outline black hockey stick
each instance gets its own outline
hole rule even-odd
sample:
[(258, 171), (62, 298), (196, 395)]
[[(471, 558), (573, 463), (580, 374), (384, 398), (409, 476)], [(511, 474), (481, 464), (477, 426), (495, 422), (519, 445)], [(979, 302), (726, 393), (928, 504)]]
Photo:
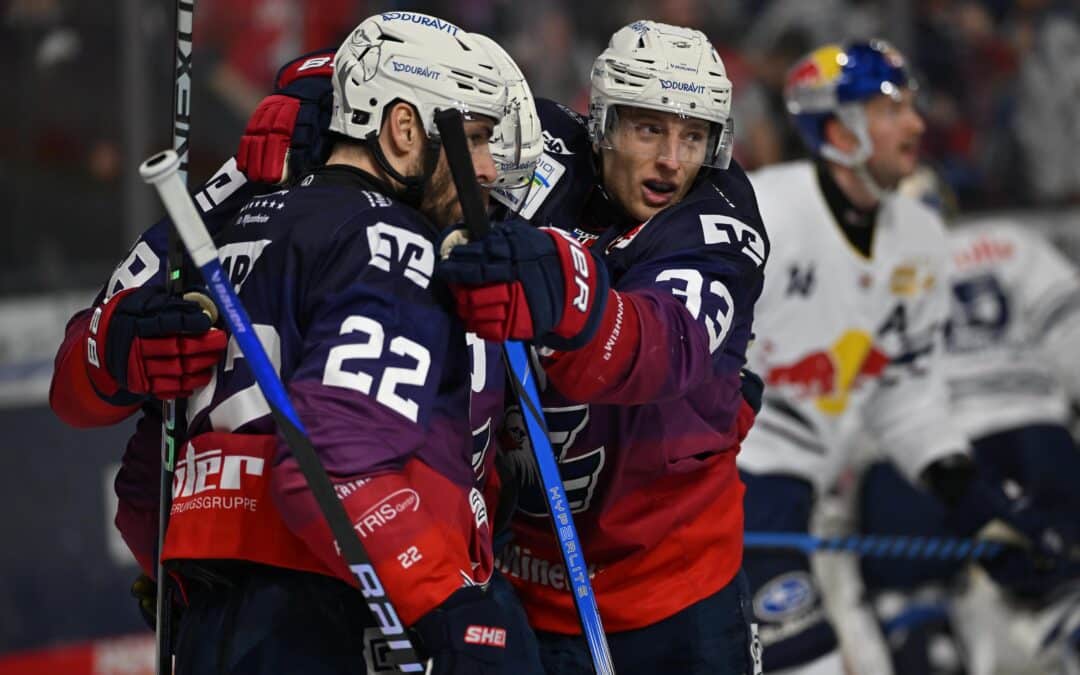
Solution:
[(387, 653), (386, 662), (404, 672), (423, 672), (424, 668), (420, 663), (401, 622), (348, 515), (319, 459), (303, 425), (289, 399), (284, 386), (254, 331), (249, 318), (221, 265), (216, 248), (190, 196), (178, 175), (179, 159), (174, 151), (165, 151), (146, 160), (139, 169), (143, 179), (155, 186), (191, 259), (200, 272), (240, 348), (268, 405), (273, 419), (292, 452), (347, 565), (359, 581), (360, 589), (380, 631), (386, 640)]
[[(157, 585), (155, 636), (157, 675), (171, 675), (173, 671), (171, 635), (172, 631), (172, 583), (165, 569), (162, 555), (171, 510), (173, 479), (177, 449), (186, 442), (186, 399), (162, 402), (162, 434), (159, 509), (156, 571)], [(172, 117), (172, 131), (174, 148), (180, 157), (180, 182), (186, 185), (190, 126), (192, 44), (194, 0), (176, 0), (174, 56), (175, 60)], [(181, 295), (184, 289), (182, 276), (183, 246), (169, 230), (166, 272), (166, 288), (172, 295)]]
[[(544, 490), (554, 533), (559, 543), (575, 605), (596, 673), (600, 675), (614, 675), (614, 667), (578, 536), (552, 448), (525, 346), (520, 341), (509, 341), (504, 344), (504, 355), (519, 402)], [(471, 160), (461, 113), (455, 107), (436, 112), (435, 119), (471, 239), (477, 241), (488, 234), (490, 225)]]

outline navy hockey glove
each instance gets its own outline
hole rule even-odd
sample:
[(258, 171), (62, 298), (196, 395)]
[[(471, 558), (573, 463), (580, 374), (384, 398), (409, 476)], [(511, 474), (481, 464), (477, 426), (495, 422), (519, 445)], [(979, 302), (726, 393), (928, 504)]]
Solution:
[(440, 263), (440, 275), (450, 284), (456, 298), (458, 313), (468, 329), (484, 339), (495, 341), (511, 339), (526, 340), (561, 351), (570, 351), (586, 345), (597, 331), (609, 293), (607, 270), (591, 253), (570, 237), (552, 228), (536, 228), (520, 218), (496, 223), (484, 240), (454, 246)]
[(503, 610), (485, 587), (471, 586), (457, 590), (438, 607), (422, 617), (411, 628), (414, 644), (423, 658), (432, 660), (426, 673), (430, 675), (494, 675), (499, 672), (506, 653), (507, 623)]
[(273, 184), (282, 184), (324, 163), (329, 153), (328, 130), (332, 104), (332, 89), (331, 80), (334, 50), (323, 50), (299, 57), (282, 67), (276, 76), (274, 93), (261, 101), (252, 115), (242, 136), (237, 154), (237, 167), (250, 181)]
[(212, 328), (214, 307), (205, 297), (199, 301), (169, 295), (159, 288), (142, 287), (122, 291), (94, 309), (87, 339), (87, 368), (91, 382), (102, 397), (117, 404), (131, 403), (139, 396), (151, 395), (161, 400), (190, 396), (193, 390), (208, 383), (227, 342), (225, 332)]

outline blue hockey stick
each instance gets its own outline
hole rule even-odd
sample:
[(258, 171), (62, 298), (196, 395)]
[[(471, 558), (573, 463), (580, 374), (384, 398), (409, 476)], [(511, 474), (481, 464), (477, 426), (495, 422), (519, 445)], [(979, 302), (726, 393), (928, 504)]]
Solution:
[[(591, 654), (595, 671), (599, 675), (614, 675), (614, 668), (580, 542), (569, 507), (541, 408), (539, 394), (530, 367), (526, 348), (520, 341), (507, 341), (504, 345), (504, 352), (518, 395), (532, 450), (537, 463), (555, 534), (560, 547), (583, 632)], [(436, 113), (435, 118), (471, 239), (478, 240), (486, 236), (490, 226), (470, 157), (461, 114), (457, 109), (451, 108)]]
[(139, 169), (144, 180), (155, 186), (190, 257), (199, 270), (251, 369), (279, 430), (286, 440), (337, 543), (342, 556), (358, 580), (363, 595), (389, 650), (388, 661), (402, 672), (420, 672), (424, 670), (360, 540), (344, 507), (338, 498), (301, 421), (287, 396), (285, 388), (252, 327), (250, 320), (221, 265), (216, 248), (192, 200), (178, 174), (180, 160), (175, 152), (168, 150), (146, 160)]
[(952, 560), (993, 558), (1006, 548), (1006, 544), (998, 541), (966, 538), (857, 535), (830, 537), (819, 537), (805, 533), (783, 532), (745, 532), (744, 543), (747, 548), (764, 549), (788, 549), (799, 550), (808, 554), (820, 551), (833, 552), (850, 552), (864, 557), (885, 558), (903, 558), (913, 560)]

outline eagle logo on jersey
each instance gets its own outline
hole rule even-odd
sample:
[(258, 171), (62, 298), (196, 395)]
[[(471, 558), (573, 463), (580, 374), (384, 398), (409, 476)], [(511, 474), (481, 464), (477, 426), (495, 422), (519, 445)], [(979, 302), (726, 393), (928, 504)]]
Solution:
[[(549, 435), (559, 468), (567, 500), (572, 513), (585, 512), (591, 505), (594, 491), (598, 483), (598, 477), (605, 463), (605, 450), (603, 446), (576, 457), (566, 458), (579, 433), (588, 425), (589, 417), (589, 405), (575, 405), (566, 407), (543, 408)], [(509, 456), (514, 474), (519, 480), (520, 486), (518, 510), (527, 515), (537, 517), (548, 517), (547, 503), (520, 407), (514, 406), (507, 410), (506, 427), (515, 447), (509, 449)]]
[(489, 417), (480, 427), (472, 431), (473, 441), (473, 450), (471, 462), (477, 482), (482, 480), (485, 474), (485, 462), (490, 445), (491, 437), (491, 420)]

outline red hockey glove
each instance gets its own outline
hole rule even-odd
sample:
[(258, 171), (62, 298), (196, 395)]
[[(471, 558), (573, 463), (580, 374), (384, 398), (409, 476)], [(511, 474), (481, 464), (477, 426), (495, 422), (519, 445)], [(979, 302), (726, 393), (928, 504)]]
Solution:
[(606, 270), (592, 254), (573, 239), (552, 228), (535, 228), (524, 220), (514, 219), (496, 224), (483, 240), (453, 247), (440, 265), (440, 274), (451, 286), (456, 298), (458, 312), (469, 330), (488, 340), (522, 339), (557, 350), (568, 351), (582, 347), (595, 335), (607, 301), (609, 288)]
[(190, 396), (194, 389), (206, 384), (227, 343), (225, 332), (212, 328), (213, 321), (199, 302), (178, 298), (156, 288), (136, 288), (123, 291), (95, 309), (88, 330), (86, 360), (89, 377), (98, 393), (107, 399), (122, 391), (138, 395), (151, 395), (161, 400)]
[(237, 154), (237, 167), (250, 181), (274, 184), (282, 184), (323, 163), (329, 146), (326, 141), (332, 104), (331, 79), (334, 50), (324, 50), (299, 57), (283, 66), (276, 77), (274, 93), (261, 101), (252, 115), (242, 136)]

